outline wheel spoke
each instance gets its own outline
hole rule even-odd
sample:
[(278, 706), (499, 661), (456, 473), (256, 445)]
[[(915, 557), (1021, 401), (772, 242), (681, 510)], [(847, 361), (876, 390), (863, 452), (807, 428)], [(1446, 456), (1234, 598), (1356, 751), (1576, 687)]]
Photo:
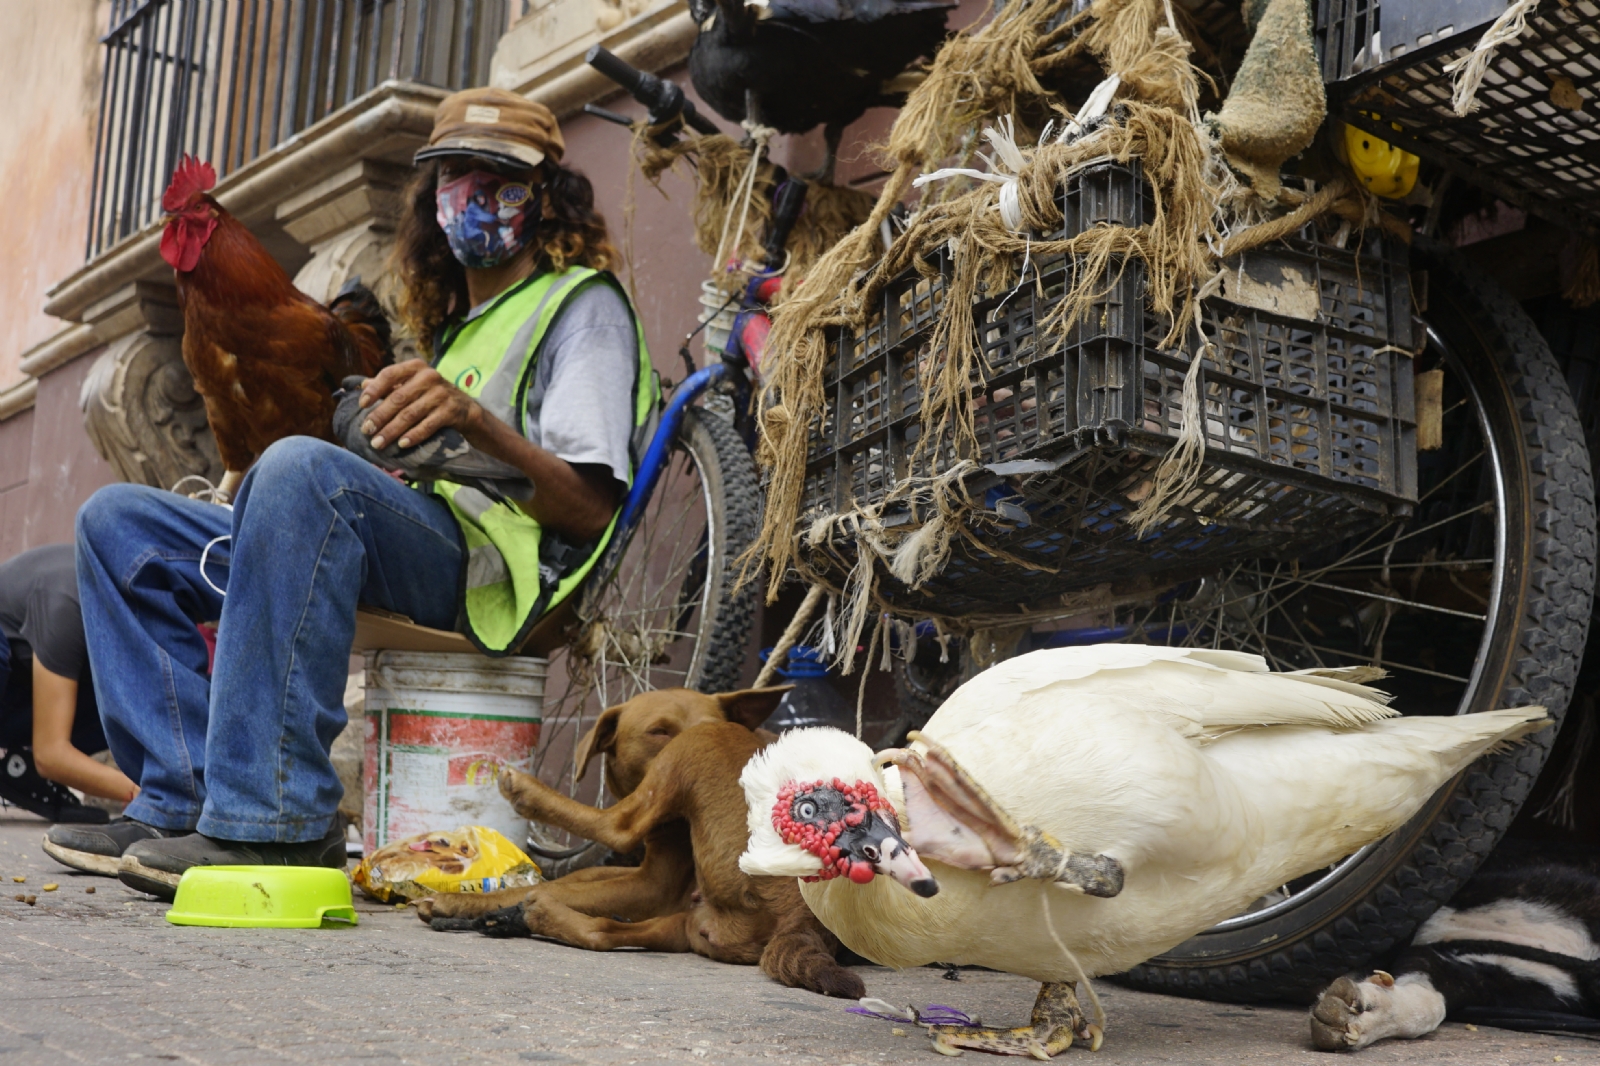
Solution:
[[(1290, 578), (1280, 583), (1323, 589), (1372, 600), (1460, 617), (1482, 622), (1487, 620), (1487, 616), (1388, 595), (1299, 578)], [(1254, 575), (1266, 578), (1271, 577), (1259, 571), (1251, 571)]]
[[(1381, 663), (1374, 663), (1368, 658), (1356, 652), (1302, 642), (1306, 648), (1328, 654), (1356, 660), (1362, 665), (1377, 665), (1386, 670), (1400, 670), (1462, 684), (1470, 683), (1468, 678), (1407, 664), (1387, 660)], [(1281, 636), (1271, 635), (1265, 639), (1287, 643), (1294, 643)]]

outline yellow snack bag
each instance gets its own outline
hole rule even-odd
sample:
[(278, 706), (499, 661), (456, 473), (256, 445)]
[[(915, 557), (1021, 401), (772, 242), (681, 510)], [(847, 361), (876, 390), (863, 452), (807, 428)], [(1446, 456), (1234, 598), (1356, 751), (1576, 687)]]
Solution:
[(364, 858), (351, 877), (367, 896), (383, 902), (415, 900), (438, 892), (488, 892), (503, 888), (532, 886), (542, 880), (539, 870), (521, 850), (499, 832), (483, 826), (466, 826), (451, 830), (418, 834), (390, 843)]

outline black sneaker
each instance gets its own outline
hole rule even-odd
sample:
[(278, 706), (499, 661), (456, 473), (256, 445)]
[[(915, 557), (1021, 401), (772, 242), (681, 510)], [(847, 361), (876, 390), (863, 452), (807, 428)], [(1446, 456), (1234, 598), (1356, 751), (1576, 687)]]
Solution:
[(120, 880), (132, 888), (170, 901), (184, 872), (193, 866), (246, 865), (316, 866), (342, 869), (346, 864), (345, 834), (342, 826), (336, 824), (321, 840), (296, 843), (223, 841), (195, 833), (162, 839), (148, 839), (133, 844), (123, 853), (117, 873)]
[(110, 815), (104, 810), (84, 805), (67, 788), (40, 775), (35, 766), (30, 747), (17, 747), (5, 753), (0, 769), (0, 800), (22, 808), (53, 822), (84, 824), (106, 824)]
[(102, 826), (93, 827), (70, 825), (56, 825), (46, 832), (43, 843), (43, 850), (57, 861), (73, 869), (116, 877), (121, 857), (128, 847), (143, 840), (184, 835), (188, 830), (166, 830), (124, 817), (119, 817)]

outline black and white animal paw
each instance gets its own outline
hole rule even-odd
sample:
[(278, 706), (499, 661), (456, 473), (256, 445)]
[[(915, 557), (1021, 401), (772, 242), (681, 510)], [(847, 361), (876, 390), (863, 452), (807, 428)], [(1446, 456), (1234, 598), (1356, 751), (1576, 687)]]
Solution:
[(1419, 1037), (1434, 1031), (1445, 1019), (1445, 1001), (1424, 974), (1406, 974), (1398, 981), (1385, 971), (1375, 971), (1364, 980), (1353, 975), (1339, 978), (1323, 992), (1311, 1011), (1310, 1022), (1313, 1045), (1324, 1051), (1357, 1051), (1382, 1039)]

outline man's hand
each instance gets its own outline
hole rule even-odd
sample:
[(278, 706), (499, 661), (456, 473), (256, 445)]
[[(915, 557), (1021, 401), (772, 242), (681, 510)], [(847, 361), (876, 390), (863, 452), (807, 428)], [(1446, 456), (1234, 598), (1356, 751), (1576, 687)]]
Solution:
[(535, 487), (534, 499), (518, 505), (540, 523), (581, 543), (597, 537), (611, 521), (623, 489), (607, 467), (591, 464), (572, 465), (522, 437), (516, 430), (490, 413), (420, 359), (389, 366), (364, 383), (359, 404), (364, 411), (370, 408), (359, 428), (378, 452), (395, 440), (402, 449), (423, 442), (441, 429), (454, 426), (473, 447), (524, 472)]
[(397, 441), (400, 448), (406, 448), (426, 440), (444, 427), (453, 427), (471, 439), (484, 413), (477, 402), (443, 378), (435, 369), (422, 360), (411, 360), (386, 367), (364, 384), (360, 401), (361, 409), (371, 408), (361, 425), (361, 431), (370, 438), (372, 447), (380, 451), (391, 441)]

